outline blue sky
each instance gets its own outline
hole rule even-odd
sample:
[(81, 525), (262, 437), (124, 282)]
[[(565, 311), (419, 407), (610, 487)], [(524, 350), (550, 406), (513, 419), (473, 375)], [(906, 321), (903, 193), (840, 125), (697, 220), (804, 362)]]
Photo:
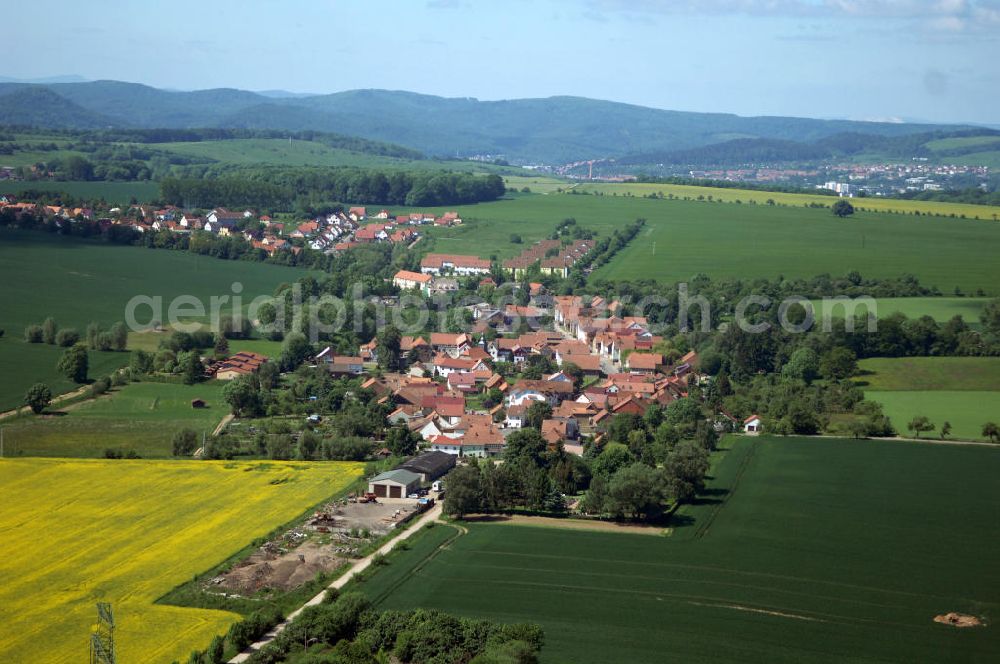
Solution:
[(0, 73), (20, 79), (65, 74), (140, 82), (160, 87), (191, 89), (215, 87), (327, 92), (358, 88), (383, 88), (486, 99), (577, 95), (679, 110), (861, 119), (895, 118), (1000, 123), (1000, 0), (391, 0), (271, 0), (75, 1), (35, 0), (10, 4), (5, 13), (5, 58)]

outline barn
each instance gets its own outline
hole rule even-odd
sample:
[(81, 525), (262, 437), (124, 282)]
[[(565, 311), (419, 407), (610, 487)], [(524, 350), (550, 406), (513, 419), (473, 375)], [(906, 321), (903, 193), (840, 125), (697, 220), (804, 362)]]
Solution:
[(380, 498), (403, 498), (420, 488), (421, 476), (408, 470), (398, 469), (379, 474), (369, 481), (369, 492)]
[(398, 469), (408, 470), (420, 475), (423, 482), (428, 483), (433, 482), (452, 469), (456, 463), (456, 455), (440, 451), (430, 451), (422, 454), (400, 465)]

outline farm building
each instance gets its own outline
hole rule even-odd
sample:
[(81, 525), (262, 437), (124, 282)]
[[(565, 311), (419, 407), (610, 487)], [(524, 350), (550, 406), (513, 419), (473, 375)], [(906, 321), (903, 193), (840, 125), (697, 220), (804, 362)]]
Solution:
[(243, 375), (248, 375), (256, 372), (263, 363), (267, 361), (267, 357), (259, 354), (247, 351), (243, 351), (236, 354), (219, 364), (215, 371), (215, 378), (222, 380), (231, 380)]
[(454, 468), (456, 461), (456, 456), (442, 451), (431, 451), (422, 454), (400, 465), (397, 469), (407, 470), (421, 475), (423, 482), (432, 482)]
[(421, 481), (421, 476), (409, 470), (397, 469), (379, 474), (370, 480), (368, 491), (381, 498), (404, 498), (409, 494), (419, 488)]
[(756, 434), (762, 432), (762, 421), (759, 415), (754, 414), (744, 420), (744, 432), (750, 434)]

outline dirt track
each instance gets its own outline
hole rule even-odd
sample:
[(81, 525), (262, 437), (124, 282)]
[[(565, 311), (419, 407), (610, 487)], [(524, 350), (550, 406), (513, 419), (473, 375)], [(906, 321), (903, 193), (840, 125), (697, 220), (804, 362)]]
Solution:
[[(53, 398), (50, 405), (54, 405), (83, 395), (86, 391), (90, 389), (90, 385), (85, 385), (73, 391), (59, 395)], [(29, 407), (25, 406), (20, 408), (7, 411), (0, 413), (0, 420), (12, 417), (18, 414), (26, 414), (31, 412)]]
[(465, 517), (465, 521), (526, 526), (543, 527), (560, 529), (637, 534), (658, 536), (664, 534), (665, 529), (659, 526), (621, 523), (584, 519), (562, 518), (522, 515), (470, 515)]

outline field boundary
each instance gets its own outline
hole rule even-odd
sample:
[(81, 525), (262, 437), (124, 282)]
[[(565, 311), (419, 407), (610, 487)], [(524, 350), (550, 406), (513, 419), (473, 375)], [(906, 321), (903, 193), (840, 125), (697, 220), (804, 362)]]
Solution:
[[(708, 516), (700, 526), (697, 526), (693, 536), (696, 539), (702, 539), (707, 535), (711, 526), (718, 515), (724, 507), (728, 504), (729, 500), (736, 490), (752, 459), (757, 448), (757, 440), (749, 437), (743, 437), (747, 442), (748, 448), (747, 452), (743, 454), (740, 464), (737, 468), (731, 485), (721, 499), (711, 510)], [(732, 453), (733, 449), (730, 449), (727, 455)]]
[(668, 526), (635, 523), (619, 522), (595, 519), (585, 519), (569, 517), (551, 517), (521, 514), (474, 514), (466, 516), (465, 521), (490, 525), (508, 525), (539, 528), (548, 528), (560, 530), (568, 530), (663, 536), (669, 530)]

